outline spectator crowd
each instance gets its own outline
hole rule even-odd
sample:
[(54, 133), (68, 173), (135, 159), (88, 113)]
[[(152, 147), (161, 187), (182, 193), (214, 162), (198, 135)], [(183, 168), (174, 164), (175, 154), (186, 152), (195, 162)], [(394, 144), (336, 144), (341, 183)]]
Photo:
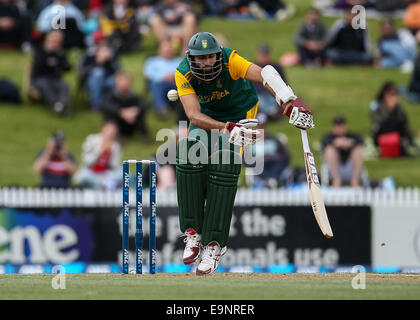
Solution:
[[(44, 105), (60, 116), (71, 117), (82, 107), (103, 117), (102, 129), (89, 135), (81, 147), (82, 160), (79, 168), (73, 154), (67, 150), (66, 140), (63, 132), (54, 132), (34, 161), (34, 170), (41, 175), (41, 187), (70, 187), (73, 183), (81, 187), (113, 190), (120, 187), (119, 174), (124, 138), (139, 134), (141, 146), (151, 144), (150, 128), (146, 120), (147, 112), (154, 112), (161, 119), (166, 119), (169, 113), (175, 112), (177, 121), (188, 120), (180, 103), (167, 101), (166, 94), (170, 89), (175, 89), (174, 76), (175, 69), (182, 59), (191, 36), (200, 30), (200, 23), (203, 17), (223, 16), (232, 19), (261, 19), (286, 20), (295, 13), (293, 1), (212, 0), (198, 1), (164, 0), (0, 0), (0, 50), (20, 50), (31, 55), (31, 62), (27, 74), (28, 81), (25, 92), (30, 100)], [(339, 0), (335, 1), (315, 1), (291, 39), (297, 49), (290, 63), (312, 68), (339, 65), (371, 66), (378, 68), (399, 68), (402, 72), (411, 74), (410, 82), (402, 86), (389, 82), (378, 85), (379, 93), (370, 106), (371, 138), (381, 157), (410, 156), (410, 147), (416, 147), (407, 115), (399, 99), (400, 95), (414, 103), (420, 103), (420, 58), (417, 47), (420, 37), (420, 1), (412, 0), (371, 1), (367, 0)], [(360, 134), (348, 131), (346, 119), (337, 115), (333, 120), (332, 129), (322, 140), (322, 154), (328, 184), (339, 186), (346, 184), (356, 187), (363, 184), (363, 158), (364, 142)], [(267, 144), (274, 147), (267, 151), (267, 170), (258, 179), (274, 181), (276, 186), (290, 182), (291, 176), (287, 146), (275, 136), (266, 133)], [(146, 93), (140, 94), (133, 88), (131, 74), (122, 67), (121, 55), (142, 51), (144, 36), (149, 32), (157, 42), (156, 51), (145, 60), (141, 74), (145, 83)], [(369, 28), (354, 28), (354, 22), (359, 12), (352, 10), (356, 4), (383, 15), (379, 22), (380, 35), (372, 49)], [(282, 120), (275, 100), (260, 86), (256, 86), (260, 103), (258, 116), (265, 130), (267, 122)], [(283, 60), (273, 56), (269, 45), (261, 43), (257, 49), (255, 63), (262, 67), (271, 63), (287, 83)], [(22, 100), (16, 86), (6, 79), (0, 79), (0, 100), (19, 104)], [(73, 69), (77, 75), (77, 91), (87, 98), (81, 103), (73, 100), (65, 74)], [(322, 19), (329, 9), (342, 14), (329, 29)], [(72, 64), (68, 56), (71, 51), (78, 52), (78, 61)], [(402, 12), (402, 28), (396, 27), (395, 18)]]

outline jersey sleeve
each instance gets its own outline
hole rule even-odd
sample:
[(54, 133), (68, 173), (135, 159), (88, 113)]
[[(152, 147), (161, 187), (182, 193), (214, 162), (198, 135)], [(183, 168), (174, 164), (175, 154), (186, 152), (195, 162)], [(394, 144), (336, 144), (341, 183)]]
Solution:
[(242, 57), (234, 50), (230, 55), (228, 65), (229, 63), (229, 73), (233, 80), (236, 80), (240, 78), (245, 78), (248, 69), (252, 63), (248, 61)]
[(190, 94), (195, 94), (195, 90), (192, 87), (188, 80), (187, 81), (188, 75), (187, 76), (187, 77), (182, 74), (179, 70), (176, 70), (175, 73), (175, 80), (177, 88), (178, 94), (180, 96), (182, 96)]

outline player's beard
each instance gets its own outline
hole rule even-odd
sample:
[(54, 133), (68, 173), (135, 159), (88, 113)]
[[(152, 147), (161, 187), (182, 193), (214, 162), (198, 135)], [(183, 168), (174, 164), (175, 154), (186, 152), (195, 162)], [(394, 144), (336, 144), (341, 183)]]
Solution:
[(190, 63), (190, 67), (191, 71), (195, 77), (201, 80), (206, 81), (211, 81), (217, 78), (221, 72), (222, 70), (222, 60), (221, 55), (218, 55), (213, 65), (211, 66), (200, 67), (199, 64), (194, 61), (189, 59)]

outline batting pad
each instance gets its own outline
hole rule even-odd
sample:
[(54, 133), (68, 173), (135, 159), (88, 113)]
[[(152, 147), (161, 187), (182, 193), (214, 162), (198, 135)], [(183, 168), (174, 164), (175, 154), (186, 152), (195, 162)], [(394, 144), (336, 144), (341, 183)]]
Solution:
[(207, 199), (206, 201), (202, 237), (202, 244), (207, 245), (215, 240), (222, 248), (227, 244), (232, 216), (235, 198), (237, 190), (238, 179), (241, 171), (241, 158), (238, 153), (228, 150), (217, 151), (212, 157), (212, 160), (219, 159), (226, 159), (226, 153), (230, 163), (219, 162), (217, 165), (212, 162), (208, 165)]
[(184, 138), (179, 143), (177, 150), (176, 178), (177, 182), (177, 194), (179, 213), (180, 230), (183, 232), (192, 227), (197, 233), (201, 234), (202, 230), (204, 210), (207, 181), (207, 164), (198, 163), (196, 164), (191, 163), (188, 158), (188, 151), (190, 148), (197, 147), (201, 142), (197, 140), (189, 138)]

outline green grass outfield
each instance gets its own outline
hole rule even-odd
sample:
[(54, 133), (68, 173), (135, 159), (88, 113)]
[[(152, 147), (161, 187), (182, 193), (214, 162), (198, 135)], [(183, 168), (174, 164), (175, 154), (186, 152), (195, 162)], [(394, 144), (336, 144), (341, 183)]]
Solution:
[(16, 300), (16, 299), (95, 300), (107, 299), (112, 300), (265, 300), (384, 300), (390, 299), (397, 300), (420, 300), (420, 274), (366, 274), (365, 289), (353, 289), (352, 280), (357, 274), (252, 274), (222, 273), (210, 276), (200, 277), (190, 273), (167, 274), (162, 273), (154, 275), (88, 274), (65, 274), (65, 289), (52, 289), (53, 274), (13, 275), (0, 275), (0, 299)]

